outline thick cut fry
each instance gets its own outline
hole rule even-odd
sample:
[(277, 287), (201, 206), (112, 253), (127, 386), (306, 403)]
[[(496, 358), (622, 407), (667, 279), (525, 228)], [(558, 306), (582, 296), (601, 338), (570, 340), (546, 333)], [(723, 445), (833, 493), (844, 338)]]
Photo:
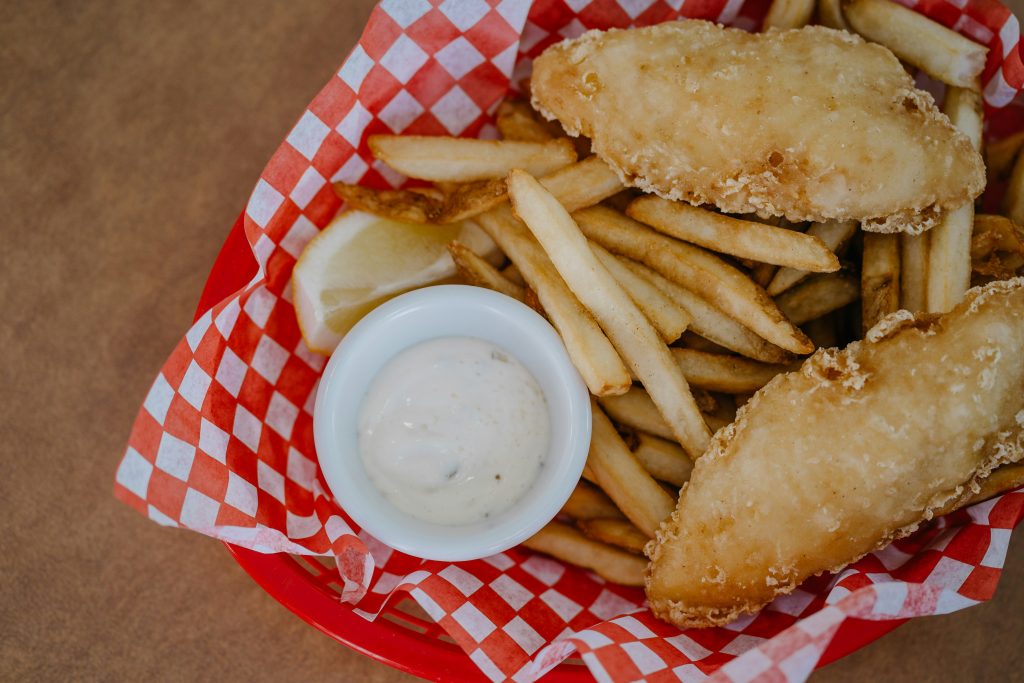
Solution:
[(504, 177), (512, 168), (521, 168), (538, 175), (545, 175), (574, 162), (577, 154), (570, 141), (564, 138), (545, 142), (500, 141), (436, 136), (371, 135), (367, 142), (375, 157), (382, 160), (395, 170), (407, 176), (424, 180), (465, 182)]
[(897, 57), (919, 68), (930, 76), (949, 85), (980, 90), (979, 77), (986, 63), (987, 48), (933, 21), (925, 16), (889, 0), (843, 0), (842, 5), (844, 18), (855, 31), (871, 41), (879, 43), (890, 49)]
[(773, 0), (763, 23), (763, 31), (771, 28), (786, 29), (801, 28), (809, 23), (814, 12), (815, 5), (813, 0)]
[(823, 25), (836, 30), (843, 30), (852, 32), (842, 13), (840, 4), (840, 0), (818, 0), (817, 12), (818, 22)]
[(672, 354), (682, 369), (687, 380), (693, 387), (731, 394), (755, 392), (770, 381), (777, 374), (788, 371), (793, 368), (785, 365), (767, 364), (736, 356), (716, 354), (688, 348), (672, 348)]
[(650, 475), (656, 479), (670, 483), (677, 487), (681, 487), (689, 478), (693, 468), (693, 460), (676, 443), (644, 433), (638, 431), (637, 436), (638, 442), (633, 452), (638, 461)]
[(680, 369), (651, 324), (593, 253), (586, 239), (563, 206), (530, 175), (522, 171), (513, 171), (508, 178), (510, 198), (515, 211), (539, 241), (565, 282), (597, 320), (628, 365), (644, 385), (680, 443), (690, 452), (701, 453), (710, 439), (710, 434)]
[(578, 163), (566, 167), (541, 179), (541, 184), (570, 212), (592, 206), (625, 189), (613, 170), (597, 156), (591, 156)]
[(607, 207), (595, 206), (575, 213), (575, 217), (586, 236), (613, 252), (644, 263), (667, 278), (685, 287), (707, 301), (713, 301), (718, 308), (768, 341), (794, 353), (808, 353), (814, 348), (805, 335), (785, 318), (765, 292), (741, 272), (710, 252), (664, 235)]
[(839, 309), (857, 300), (859, 296), (859, 284), (854, 276), (843, 273), (835, 273), (814, 277), (782, 294), (777, 300), (779, 307), (794, 324), (800, 325)]
[[(929, 247), (929, 261), (927, 275), (927, 311), (939, 313), (949, 311), (959, 302), (970, 287), (971, 264), (970, 253), (970, 242), (974, 219), (974, 202), (968, 202), (960, 207), (947, 213), (931, 232)], [(982, 135), (982, 101), (979, 93), (961, 88), (948, 88), (944, 109), (955, 126), (969, 138), (975, 148), (980, 150)]]
[(660, 524), (672, 511), (675, 506), (675, 500), (663, 492), (655, 481), (640, 464), (621, 438), (608, 418), (598, 405), (594, 404), (592, 435), (588, 464), (594, 476), (595, 483), (614, 501), (623, 514), (645, 534), (652, 536)]
[(600, 261), (649, 320), (666, 343), (670, 343), (678, 339), (691, 321), (689, 314), (668, 296), (647, 279), (631, 270), (616, 257), (595, 243), (590, 243), (591, 249)]
[(649, 539), (632, 524), (626, 520), (604, 519), (581, 520), (577, 525), (585, 536), (594, 540), (624, 549), (634, 553), (640, 554)]
[(861, 278), (862, 331), (866, 332), (885, 316), (899, 309), (900, 299), (900, 266), (899, 235), (865, 232), (863, 236), (863, 248)]
[(1019, 225), (1024, 225), (1024, 154), (1018, 154), (1006, 189), (1002, 204), (1002, 213)]
[(644, 196), (631, 203), (626, 211), (627, 215), (654, 228), (663, 234), (716, 251), (765, 263), (787, 266), (813, 272), (832, 272), (839, 269), (839, 260), (818, 238), (796, 231), (739, 219), (678, 202), (674, 202), (654, 196)]
[(541, 121), (527, 101), (506, 99), (499, 105), (496, 118), (496, 126), (502, 137), (507, 140), (534, 142), (542, 142), (562, 137), (561, 127), (556, 123), (550, 123)]
[(1012, 168), (1024, 141), (1024, 131), (1020, 131), (996, 141), (987, 143), (985, 147), (985, 157), (986, 169), (990, 179), (1001, 177), (1008, 173)]
[(607, 495), (599, 489), (585, 481), (580, 481), (562, 508), (561, 512), (576, 520), (582, 520), (598, 518), (625, 519), (621, 512)]
[(589, 539), (576, 529), (560, 522), (550, 522), (534, 536), (523, 542), (524, 546), (534, 551), (541, 552), (574, 565), (589, 569), (605, 579), (619, 584), (631, 586), (642, 586), (644, 581), (643, 575), (647, 564), (646, 559), (620, 549)]
[[(857, 223), (853, 221), (814, 222), (807, 231), (806, 235), (816, 237), (834, 254), (839, 252), (853, 236), (857, 229)], [(809, 271), (790, 268), (779, 268), (767, 287), (768, 294), (775, 297), (798, 283), (810, 275)]]
[(521, 301), (525, 301), (525, 288), (510, 281), (488, 262), (469, 248), (457, 241), (448, 244), (448, 248), (460, 276), (472, 285), (491, 289)]
[(900, 234), (900, 307), (914, 313), (925, 312), (927, 305), (927, 288), (928, 254), (930, 238), (930, 233), (924, 233), (920, 235)]
[(507, 204), (483, 213), (476, 219), (479, 224), (517, 266), (529, 286), (536, 294), (547, 316), (561, 336), (572, 361), (592, 393), (599, 396), (625, 392), (631, 385), (630, 375), (618, 354), (590, 313), (586, 310), (568, 288), (545, 253), (521, 223), (513, 215)]

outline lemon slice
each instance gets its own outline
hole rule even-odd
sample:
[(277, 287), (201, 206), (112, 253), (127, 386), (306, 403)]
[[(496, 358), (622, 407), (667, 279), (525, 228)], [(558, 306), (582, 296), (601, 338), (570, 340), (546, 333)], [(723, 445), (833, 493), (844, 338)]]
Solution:
[(344, 335), (357, 321), (378, 305), (400, 294), (419, 287), (444, 281), (455, 274), (455, 268), (445, 245), (456, 238), (484, 257), (495, 258), (498, 252), (495, 245), (477, 225), (469, 221), (447, 225), (428, 225), (399, 222), (359, 211), (348, 211), (342, 213), (306, 246), (293, 271), (292, 281), (295, 306), (300, 330), (309, 348), (323, 354), (331, 353)]

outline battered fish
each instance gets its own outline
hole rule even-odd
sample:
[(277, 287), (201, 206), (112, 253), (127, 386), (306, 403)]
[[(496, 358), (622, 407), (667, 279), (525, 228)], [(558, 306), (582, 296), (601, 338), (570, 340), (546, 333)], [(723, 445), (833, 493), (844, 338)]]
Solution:
[(883, 319), (866, 337), (843, 350), (820, 350), (797, 371), (776, 377), (741, 410), (733, 424), (719, 431), (697, 464), (675, 510), (646, 549), (651, 559), (646, 585), (647, 597), (656, 615), (682, 627), (722, 625), (744, 613), (756, 611), (778, 595), (788, 593), (809, 576), (838, 569), (910, 532), (945, 504), (978, 491), (977, 482), (998, 465), (1021, 460), (1024, 451), (1024, 277), (970, 289), (963, 303), (946, 315), (917, 318), (902, 310)]
[(531, 82), (533, 105), (549, 119), (557, 118), (569, 134), (591, 136), (594, 150), (629, 184), (671, 199), (714, 205), (727, 213), (756, 213), (762, 217), (783, 216), (792, 221), (859, 220), (867, 230), (920, 232), (933, 226), (940, 213), (978, 197), (985, 185), (984, 163), (966, 136), (956, 130), (927, 93), (914, 88), (913, 81), (888, 49), (850, 34), (821, 27), (753, 34), (691, 19), (629, 30), (592, 31), (552, 46), (534, 61)]

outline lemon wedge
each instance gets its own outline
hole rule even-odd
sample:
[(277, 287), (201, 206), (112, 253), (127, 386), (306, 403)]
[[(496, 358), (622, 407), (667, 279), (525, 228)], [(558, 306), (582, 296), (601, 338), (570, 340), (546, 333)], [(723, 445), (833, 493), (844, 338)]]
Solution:
[(306, 246), (294, 268), (292, 279), (294, 301), (299, 327), (306, 343), (315, 353), (330, 354), (347, 331), (360, 319), (378, 305), (400, 294), (425, 285), (441, 283), (455, 274), (455, 268), (445, 245), (456, 239), (492, 261), (498, 254), (496, 246), (475, 223), (468, 221), (446, 225), (429, 225), (400, 222), (359, 211), (346, 211), (338, 216)]

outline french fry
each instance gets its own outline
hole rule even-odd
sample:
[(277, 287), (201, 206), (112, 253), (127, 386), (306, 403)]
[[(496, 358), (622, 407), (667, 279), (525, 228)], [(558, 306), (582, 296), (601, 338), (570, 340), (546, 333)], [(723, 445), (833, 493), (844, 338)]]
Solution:
[(490, 289), (521, 301), (525, 301), (525, 288), (510, 281), (488, 262), (469, 248), (457, 241), (448, 243), (448, 248), (460, 276), (470, 284)]
[(924, 312), (927, 307), (927, 287), (928, 255), (931, 231), (917, 235), (903, 233), (899, 234), (900, 244), (900, 307), (915, 313)]
[(763, 31), (771, 28), (786, 29), (801, 28), (809, 23), (814, 12), (814, 0), (773, 0), (763, 23)]
[(627, 188), (604, 200), (603, 204), (623, 213), (630, 203), (643, 194), (634, 188)]
[(793, 366), (767, 364), (736, 356), (716, 354), (688, 348), (673, 348), (672, 353), (692, 387), (731, 394), (756, 392), (778, 374), (792, 370)]
[(713, 433), (727, 426), (731, 421), (717, 415), (709, 414), (705, 414), (704, 417), (706, 423)]
[(982, 259), (988, 257), (995, 251), (1020, 252), (1024, 245), (1024, 231), (1019, 226), (1009, 219), (1001, 215), (985, 214), (977, 214), (974, 219), (971, 247), (971, 259)]
[(857, 300), (860, 288), (856, 278), (846, 273), (834, 273), (814, 277), (780, 295), (776, 301), (783, 312), (794, 324), (800, 325), (839, 309)]
[(458, 221), (473, 217), (502, 203), (507, 200), (507, 187), (504, 179), (500, 178), (460, 184), (445, 195), (444, 201), (440, 211), (434, 218), (433, 222), (444, 224)]
[(987, 143), (985, 147), (985, 162), (987, 171), (990, 178), (1002, 177), (1012, 169), (1021, 147), (1024, 143), (1024, 131), (1020, 131), (996, 141)]
[(848, 24), (859, 34), (890, 49), (897, 57), (917, 67), (932, 77), (949, 85), (980, 90), (980, 75), (986, 63), (987, 47), (978, 44), (916, 12), (889, 0), (841, 0), (842, 12)]
[(602, 247), (594, 243), (590, 243), (590, 247), (599, 260), (649, 320), (666, 343), (670, 343), (678, 339), (691, 321), (689, 314), (646, 278), (634, 272)]
[(624, 189), (619, 177), (605, 162), (595, 155), (561, 169), (541, 179), (541, 184), (570, 212), (592, 206)]
[(835, 318), (837, 314), (833, 313), (812, 320), (803, 325), (802, 328), (814, 342), (818, 348), (830, 348), (839, 346), (839, 337)]
[(575, 213), (575, 217), (585, 235), (614, 253), (642, 262), (665, 277), (681, 285), (707, 301), (712, 301), (727, 315), (737, 320), (768, 341), (786, 350), (796, 353), (809, 353), (814, 347), (803, 333), (785, 318), (765, 292), (741, 272), (706, 250), (663, 235), (607, 207), (595, 206)]
[[(972, 200), (959, 207), (946, 213), (935, 228), (930, 231), (927, 276), (927, 311), (937, 313), (947, 312), (960, 302), (970, 286), (971, 267), (970, 252), (970, 242), (974, 219), (974, 205)], [(976, 149), (980, 150), (982, 135), (982, 101), (979, 93), (962, 88), (948, 88), (943, 108), (954, 125), (969, 138)]]
[(500, 204), (508, 199), (504, 178), (456, 184), (442, 192), (434, 188), (417, 188), (410, 190), (375, 190), (356, 185), (337, 183), (333, 186), (336, 194), (353, 208), (396, 220), (408, 222), (442, 224), (455, 222), (469, 218)]
[(750, 270), (750, 277), (755, 283), (762, 287), (766, 287), (772, 280), (780, 268), (773, 264), (756, 262)]
[(610, 418), (617, 423), (633, 429), (655, 435), (668, 440), (675, 440), (674, 434), (659, 412), (648, 394), (644, 389), (634, 386), (628, 391), (621, 395), (600, 397), (599, 401), (601, 406)]
[(521, 286), (525, 286), (526, 283), (518, 269), (513, 262), (501, 269), (501, 274), (512, 282)]
[(367, 139), (372, 154), (403, 175), (424, 180), (466, 182), (504, 177), (512, 168), (521, 168), (538, 175), (545, 175), (574, 162), (577, 154), (571, 142), (564, 138), (542, 142), (505, 141), (429, 136), (372, 135)]
[(618, 354), (593, 317), (581, 304), (565, 284), (548, 257), (522, 224), (513, 215), (510, 207), (506, 204), (481, 214), (477, 219), (478, 223), (517, 266), (529, 286), (536, 294), (548, 318), (558, 331), (575, 366), (592, 393), (599, 396), (626, 392), (632, 384), (629, 373)]
[(584, 481), (580, 481), (560, 511), (575, 520), (584, 520), (597, 518), (620, 519), (625, 519), (621, 512), (607, 495), (598, 488)]
[(933, 513), (935, 517), (947, 514), (957, 509), (975, 504), (1024, 486), (1024, 463), (1019, 462), (1001, 466), (991, 472), (989, 476), (979, 482), (979, 491), (958, 499), (954, 499), (938, 510)]
[(676, 443), (647, 434), (641, 432), (637, 434), (638, 443), (633, 452), (637, 460), (650, 475), (656, 479), (670, 483), (677, 487), (681, 487), (689, 479), (694, 463)]
[(818, 22), (823, 25), (838, 30), (843, 30), (852, 32), (842, 13), (840, 4), (840, 0), (818, 0), (817, 12)]
[(683, 347), (711, 353), (724, 354), (728, 355), (733, 351), (695, 333), (689, 329), (682, 336), (679, 341)]
[[(824, 244), (829, 251), (835, 254), (853, 237), (857, 229), (857, 221), (830, 221), (812, 223), (805, 234), (817, 238)], [(770, 296), (777, 296), (798, 283), (810, 275), (809, 271), (790, 268), (779, 268), (767, 287), (767, 291)]]
[(861, 277), (862, 332), (866, 332), (885, 316), (899, 309), (900, 299), (900, 246), (898, 234), (893, 233), (887, 234), (865, 232), (863, 236), (863, 247)]
[(713, 416), (723, 420), (728, 423), (735, 421), (737, 412), (736, 401), (736, 395), (721, 393), (716, 393), (715, 395), (718, 405), (715, 411), (713, 411)]
[(1019, 225), (1024, 225), (1024, 154), (1018, 154), (1009, 180), (1007, 185), (1002, 203), (1002, 213)]
[(682, 373), (655, 329), (597, 258), (568, 212), (540, 183), (526, 172), (514, 170), (508, 176), (509, 194), (514, 210), (541, 244), (565, 282), (597, 320), (623, 359), (644, 385), (680, 443), (690, 452), (701, 453), (711, 437)]
[(834, 272), (840, 268), (838, 259), (819, 238), (797, 231), (739, 219), (680, 202), (674, 202), (650, 194), (634, 200), (625, 211), (629, 217), (653, 227), (657, 231), (675, 238), (737, 257), (814, 272)]
[(577, 525), (585, 536), (596, 541), (618, 547), (633, 553), (642, 554), (645, 545), (650, 539), (629, 522), (624, 520), (604, 519), (581, 520)]
[(995, 215), (980, 214), (975, 217), (974, 228), (971, 241), (972, 274), (983, 278), (1006, 279), (1016, 276), (1024, 266), (1024, 232), (1007, 217)]
[[(677, 441), (671, 428), (659, 411), (647, 391), (640, 387), (634, 387), (622, 395), (600, 397), (600, 403), (605, 412), (619, 424), (630, 429), (648, 433), (672, 441)], [(695, 390), (696, 395), (702, 404), (704, 399), (710, 399), (712, 403), (701, 406), (701, 417), (712, 433), (729, 422), (712, 413), (718, 405), (714, 398), (700, 390)]]
[(352, 208), (399, 221), (419, 223), (433, 223), (444, 207), (443, 195), (438, 191), (428, 192), (405, 190), (377, 190), (340, 182), (333, 185), (334, 190), (338, 197)]
[(533, 142), (541, 142), (557, 138), (563, 135), (559, 124), (544, 122), (540, 120), (528, 102), (524, 100), (505, 99), (499, 106), (496, 117), (496, 126), (503, 139), (509, 140)]
[(643, 586), (647, 560), (634, 554), (588, 538), (575, 528), (559, 522), (549, 522), (543, 529), (522, 543), (525, 547), (551, 556), (574, 565), (589, 569), (605, 579), (622, 585), (635, 586)]
[(669, 516), (675, 507), (675, 500), (663, 492), (655, 481), (640, 464), (621, 438), (608, 418), (598, 405), (594, 404), (592, 434), (588, 463), (597, 484), (613, 500), (624, 515), (644, 533), (652, 537), (663, 519)]
[[(690, 315), (692, 321), (689, 327), (708, 344), (720, 346), (722, 350), (733, 351), (747, 357), (771, 363), (785, 362), (791, 359), (792, 355), (760, 337), (695, 294), (668, 279), (644, 265), (620, 256), (619, 260), (636, 273), (648, 279), (666, 294)], [(684, 333), (684, 337), (690, 335), (689, 331)]]

